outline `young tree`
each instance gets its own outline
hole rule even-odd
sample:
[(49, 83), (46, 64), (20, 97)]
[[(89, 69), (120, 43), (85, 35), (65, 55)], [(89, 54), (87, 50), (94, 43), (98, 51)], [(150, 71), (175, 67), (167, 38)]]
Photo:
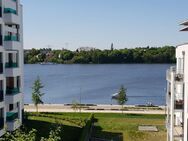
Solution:
[(72, 105), (71, 109), (72, 108), (76, 113), (78, 111), (80, 106), (79, 102), (78, 102), (75, 100), (73, 100)]
[(127, 90), (123, 87), (125, 86), (121, 86), (121, 87), (118, 94), (117, 100), (118, 104), (122, 106), (122, 114), (123, 112), (123, 105), (128, 101), (127, 94)]
[(32, 89), (32, 101), (34, 104), (36, 108), (37, 113), (38, 111), (38, 104), (43, 104), (42, 97), (44, 94), (43, 92), (42, 94), (40, 90), (42, 90), (40, 89), (44, 87), (41, 82), (40, 78), (38, 76), (34, 83)]

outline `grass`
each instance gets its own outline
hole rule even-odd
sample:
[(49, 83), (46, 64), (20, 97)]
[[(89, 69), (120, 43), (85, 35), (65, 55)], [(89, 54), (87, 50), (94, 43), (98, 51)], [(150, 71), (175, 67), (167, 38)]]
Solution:
[[(165, 116), (161, 115), (155, 115), (121, 114), (113, 114), (101, 113), (97, 113), (93, 115), (95, 116), (95, 122), (92, 136), (94, 137), (107, 139), (115, 141), (158, 141), (158, 140), (162, 141), (166, 141), (165, 118)], [(31, 113), (28, 117), (28, 121), (25, 122), (25, 126), (30, 129), (34, 128), (38, 130), (37, 136), (40, 137), (42, 136), (47, 137), (50, 130), (54, 128), (54, 125), (58, 124), (62, 124), (63, 126), (62, 137), (64, 141), (78, 141), (80, 137), (82, 130), (82, 128), (85, 124), (85, 120), (89, 117), (90, 113), (40, 113), (42, 114)], [(159, 132), (139, 132), (138, 130), (138, 126), (141, 125), (156, 125), (159, 130)]]
[[(165, 116), (159, 115), (145, 115), (127, 114), (123, 114), (125, 115), (119, 114), (96, 114), (95, 117), (97, 120), (97, 122), (95, 124), (94, 135), (95, 137), (104, 138), (115, 141), (158, 141), (158, 140), (162, 141), (166, 141), (165, 121)], [(159, 130), (159, 132), (139, 132), (138, 130), (138, 126), (141, 125), (156, 125)]]

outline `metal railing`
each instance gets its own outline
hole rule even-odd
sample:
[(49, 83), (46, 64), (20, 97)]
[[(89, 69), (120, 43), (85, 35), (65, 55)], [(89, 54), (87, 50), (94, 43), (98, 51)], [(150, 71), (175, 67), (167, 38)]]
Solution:
[(172, 78), (171, 74), (172, 72), (175, 73), (175, 77), (174, 80), (180, 82), (184, 80), (184, 75), (183, 70), (176, 70), (176, 68), (177, 67), (173, 66), (171, 68), (167, 70), (166, 75), (167, 80), (171, 80)]

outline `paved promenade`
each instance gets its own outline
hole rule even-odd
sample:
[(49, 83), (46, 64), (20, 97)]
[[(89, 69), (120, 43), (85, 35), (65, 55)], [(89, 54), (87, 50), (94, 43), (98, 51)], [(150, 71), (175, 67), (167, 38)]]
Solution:
[[(85, 107), (84, 105), (81, 111), (81, 112), (86, 113), (121, 113), (121, 106), (117, 105), (89, 105), (91, 106), (86, 105)], [(130, 106), (126, 106), (127, 108), (128, 109), (123, 111), (124, 113), (139, 114), (165, 114), (165, 107), (163, 106), (161, 106), (157, 108), (144, 108), (128, 105)], [(39, 105), (38, 111), (41, 112), (75, 112), (71, 105), (57, 104), (42, 104), (44, 105)], [(34, 105), (32, 104), (26, 104), (28, 105), (24, 105), (24, 110), (27, 112), (36, 112), (36, 109)], [(79, 110), (76, 111), (79, 112)]]

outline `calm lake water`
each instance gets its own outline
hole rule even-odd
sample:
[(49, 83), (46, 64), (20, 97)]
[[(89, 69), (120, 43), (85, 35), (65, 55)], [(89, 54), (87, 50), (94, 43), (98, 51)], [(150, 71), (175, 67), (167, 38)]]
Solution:
[(55, 103), (59, 104), (66, 103), (72, 103), (73, 100), (78, 100), (79, 102), (81, 97), (81, 103), (103, 104), (107, 104), (116, 103), (115, 101), (111, 101), (111, 95), (117, 92), (122, 84), (127, 88), (128, 101), (127, 104), (146, 104), (147, 102), (151, 102), (157, 105), (165, 105), (165, 99), (166, 79), (165, 81), (166, 70), (172, 65), (168, 64), (135, 64), (101, 65), (38, 65), (25, 65), (24, 70), (25, 74), (24, 78), (25, 84), (24, 88), (25, 98), (25, 103), (31, 103), (32, 85), (37, 76), (40, 76), (42, 82), (45, 86), (42, 90), (45, 94), (43, 98), (45, 103)]

